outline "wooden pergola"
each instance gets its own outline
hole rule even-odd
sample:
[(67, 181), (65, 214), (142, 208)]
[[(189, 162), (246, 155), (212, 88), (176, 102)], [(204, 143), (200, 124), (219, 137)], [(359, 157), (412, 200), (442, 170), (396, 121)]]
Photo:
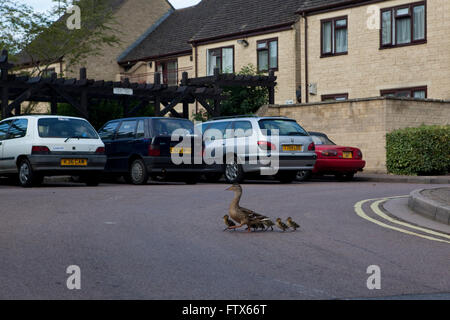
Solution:
[[(170, 87), (160, 82), (160, 73), (155, 73), (153, 83), (132, 83), (126, 78), (122, 81), (118, 82), (88, 79), (86, 69), (81, 67), (79, 79), (58, 78), (55, 72), (49, 77), (39, 77), (19, 76), (8, 72), (15, 66), (8, 62), (8, 52), (4, 49), (0, 56), (0, 68), (1, 72), (0, 83), (1, 115), (3, 119), (10, 116), (21, 114), (21, 106), (23, 102), (49, 102), (51, 114), (57, 114), (57, 103), (68, 103), (83, 117), (89, 120), (90, 102), (101, 100), (117, 101), (122, 104), (125, 116), (132, 116), (141, 108), (152, 103), (155, 108), (155, 116), (164, 116), (169, 113), (174, 117), (189, 118), (189, 104), (198, 101), (207, 111), (212, 116), (220, 116), (220, 102), (227, 98), (223, 93), (223, 88), (235, 86), (256, 87), (264, 87), (268, 89), (269, 95), (269, 103), (274, 104), (275, 94), (276, 78), (271, 71), (268, 76), (246, 76), (231, 74), (220, 74), (217, 68), (213, 76), (197, 78), (189, 78), (185, 71), (182, 75), (182, 79), (179, 86)], [(179, 104), (183, 104), (182, 114), (176, 111), (174, 107)], [(137, 105), (131, 109), (129, 105), (130, 101), (138, 101)]]

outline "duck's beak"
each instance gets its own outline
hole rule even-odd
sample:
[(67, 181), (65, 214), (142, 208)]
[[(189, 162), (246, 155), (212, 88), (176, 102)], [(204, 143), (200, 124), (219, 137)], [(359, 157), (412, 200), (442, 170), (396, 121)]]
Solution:
[(231, 191), (233, 186), (230, 187), (224, 190), (227, 191)]

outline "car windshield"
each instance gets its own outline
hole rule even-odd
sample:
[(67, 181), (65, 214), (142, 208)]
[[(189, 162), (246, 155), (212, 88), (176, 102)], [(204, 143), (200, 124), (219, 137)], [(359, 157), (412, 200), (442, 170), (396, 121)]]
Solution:
[(66, 118), (62, 117), (56, 118), (42, 118), (38, 120), (38, 128), (39, 136), (43, 138), (62, 138), (69, 139), (67, 138), (90, 139), (99, 139), (98, 135), (94, 128), (86, 121), (81, 119)]
[(273, 130), (278, 130), (280, 136), (308, 136), (308, 134), (295, 120), (275, 119), (267, 119), (263, 120), (260, 120), (259, 123), (260, 128), (263, 130), (263, 134), (272, 135)]
[(328, 137), (321, 135), (312, 135), (313, 142), (317, 145), (335, 145), (335, 143), (331, 141)]
[(173, 119), (167, 118), (169, 119), (153, 119), (153, 129), (155, 135), (164, 136), (171, 136), (175, 130), (180, 129), (184, 129), (187, 134), (193, 134), (194, 130), (194, 125), (191, 121), (187, 120), (183, 120)]

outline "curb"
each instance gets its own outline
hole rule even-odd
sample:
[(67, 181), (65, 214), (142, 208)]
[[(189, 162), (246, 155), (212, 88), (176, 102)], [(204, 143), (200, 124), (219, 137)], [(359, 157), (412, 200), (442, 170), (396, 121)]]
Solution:
[(405, 183), (426, 184), (450, 184), (450, 176), (397, 176), (370, 174), (361, 174), (355, 176), (355, 180), (373, 182), (378, 182), (401, 183)]
[(412, 210), (421, 215), (436, 221), (446, 224), (450, 225), (450, 206), (441, 204), (434, 201), (422, 195), (422, 191), (427, 189), (418, 189), (411, 192), (408, 201), (408, 205)]

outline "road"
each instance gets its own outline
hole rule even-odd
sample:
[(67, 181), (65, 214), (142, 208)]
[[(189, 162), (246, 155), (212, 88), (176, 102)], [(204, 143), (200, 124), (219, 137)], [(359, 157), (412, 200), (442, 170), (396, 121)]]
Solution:
[[(380, 226), (356, 215), (354, 205), (361, 200), (405, 195), (415, 189), (431, 185), (354, 182), (315, 181), (285, 185), (269, 182), (243, 184), (244, 192), (241, 205), (271, 217), (291, 217), (302, 225), (298, 232), (223, 232), (222, 218), (233, 196), (225, 184), (150, 184), (146, 186), (132, 186), (121, 184), (105, 184), (95, 187), (63, 183), (28, 189), (0, 184), (0, 299), (308, 299), (337, 299), (407, 297), (411, 295), (450, 298), (450, 244), (426, 239)], [(69, 290), (65, 284), (69, 276), (65, 270), (72, 265), (80, 266), (81, 274), (81, 290)], [(381, 269), (381, 290), (367, 289), (367, 268), (373, 264)], [(362, 209), (369, 213), (370, 204), (363, 204)]]

